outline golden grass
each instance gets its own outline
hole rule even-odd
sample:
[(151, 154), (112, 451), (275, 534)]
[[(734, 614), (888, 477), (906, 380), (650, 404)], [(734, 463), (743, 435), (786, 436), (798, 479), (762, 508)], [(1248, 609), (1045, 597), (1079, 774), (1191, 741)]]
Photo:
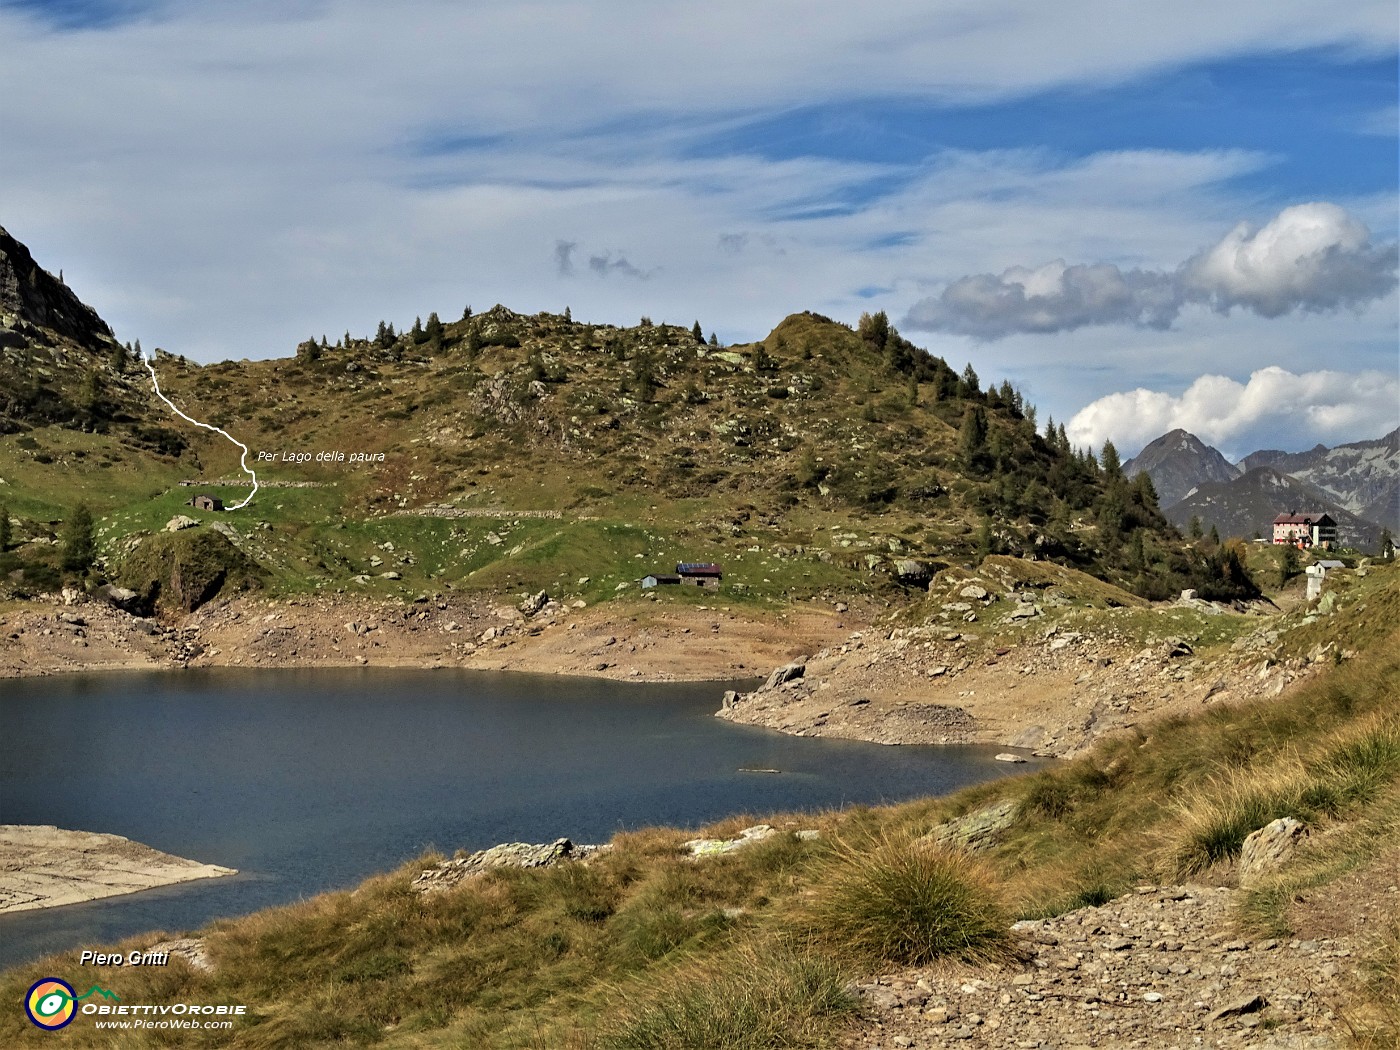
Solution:
[(988, 959), (1004, 952), (1009, 921), (993, 871), (963, 852), (943, 848), (928, 840), (884, 833), (873, 839), (840, 842), (816, 878), (817, 897), (806, 914), (810, 930), (835, 955), (868, 965), (887, 963), (921, 965), (939, 958)]

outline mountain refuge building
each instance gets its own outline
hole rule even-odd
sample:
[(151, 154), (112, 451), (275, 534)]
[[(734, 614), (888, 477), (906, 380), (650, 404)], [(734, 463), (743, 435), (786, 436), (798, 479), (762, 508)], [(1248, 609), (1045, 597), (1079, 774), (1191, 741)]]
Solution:
[(1273, 543), (1277, 545), (1291, 544), (1301, 549), (1317, 548), (1331, 549), (1337, 545), (1337, 524), (1328, 514), (1302, 514), (1291, 512), (1277, 515), (1273, 522)]

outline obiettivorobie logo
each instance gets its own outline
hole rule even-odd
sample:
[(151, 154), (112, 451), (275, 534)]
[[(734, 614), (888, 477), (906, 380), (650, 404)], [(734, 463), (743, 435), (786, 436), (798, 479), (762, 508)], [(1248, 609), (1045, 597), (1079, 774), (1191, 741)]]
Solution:
[(79, 996), (71, 985), (59, 978), (44, 978), (32, 985), (25, 998), (25, 1011), (30, 1021), (39, 1028), (46, 1030), (58, 1030), (70, 1024), (76, 1015), (78, 1002), (91, 996), (96, 995), (108, 1000), (120, 1001), (120, 996), (95, 984)]

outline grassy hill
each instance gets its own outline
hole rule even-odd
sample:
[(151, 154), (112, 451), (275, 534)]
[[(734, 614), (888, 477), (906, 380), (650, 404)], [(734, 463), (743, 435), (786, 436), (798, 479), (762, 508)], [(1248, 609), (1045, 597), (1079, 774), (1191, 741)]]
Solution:
[[(194, 517), (223, 523), (230, 540), (263, 565), (277, 594), (332, 587), (396, 595), (431, 588), (573, 591), (595, 601), (644, 573), (683, 560), (722, 561), (736, 601), (786, 601), (839, 592), (897, 596), (941, 566), (999, 552), (1058, 560), (1158, 597), (1183, 586), (1232, 588), (1228, 574), (1192, 555), (1159, 512), (1149, 484), (1126, 482), (1117, 466), (1070, 448), (1060, 427), (1037, 428), (1034, 410), (1007, 382), (984, 389), (971, 364), (961, 372), (909, 344), (880, 317), (865, 319), (858, 331), (814, 314), (793, 314), (761, 342), (723, 348), (701, 341), (693, 329), (647, 321), (625, 328), (582, 324), (559, 314), (523, 316), (499, 306), (477, 315), (329, 343), (307, 340), (290, 358), (200, 365), (157, 351), (155, 361), (165, 392), (190, 415), (226, 429), (250, 446), (264, 488), (246, 511)], [(137, 536), (161, 528), (197, 490), (238, 502), (248, 493), (233, 444), (175, 419), (152, 395), (140, 365), (115, 344), (47, 351), (33, 342), (11, 356), (56, 354), (69, 364), (49, 377), (57, 408), (40, 400), (13, 414), (0, 444), (0, 496), (16, 519), (19, 554), (47, 566), (27, 586), (51, 582), (59, 524), (81, 500), (99, 514), (99, 572), (118, 577)]]

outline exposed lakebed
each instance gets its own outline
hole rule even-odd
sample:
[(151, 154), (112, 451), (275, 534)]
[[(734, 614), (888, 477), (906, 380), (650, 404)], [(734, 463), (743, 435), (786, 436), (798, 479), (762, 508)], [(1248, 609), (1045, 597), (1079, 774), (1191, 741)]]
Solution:
[(799, 738), (713, 719), (726, 683), (640, 684), (510, 673), (360, 669), (267, 671), (215, 670), (58, 677), (0, 682), (0, 823), (39, 824), (119, 834), (176, 855), (239, 869), (238, 876), (61, 908), (0, 917), (0, 966), (52, 951), (102, 943), (150, 929), (177, 930), (341, 887), (398, 865), (429, 847), (478, 849), (506, 840), (604, 842), (617, 831), (656, 824), (692, 827), (732, 814), (819, 809), (934, 795), (1033, 766), (997, 764), (994, 747), (891, 747), (841, 740)]

